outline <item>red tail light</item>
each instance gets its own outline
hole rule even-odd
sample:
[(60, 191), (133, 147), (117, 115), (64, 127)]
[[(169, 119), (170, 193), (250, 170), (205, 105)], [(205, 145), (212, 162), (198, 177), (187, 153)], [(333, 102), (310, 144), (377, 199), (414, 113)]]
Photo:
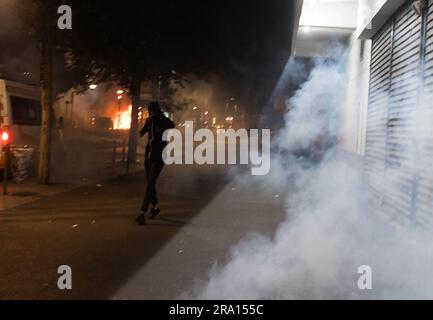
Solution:
[(9, 133), (7, 131), (3, 131), (1, 136), (3, 144), (4, 143), (8, 143), (9, 141)]

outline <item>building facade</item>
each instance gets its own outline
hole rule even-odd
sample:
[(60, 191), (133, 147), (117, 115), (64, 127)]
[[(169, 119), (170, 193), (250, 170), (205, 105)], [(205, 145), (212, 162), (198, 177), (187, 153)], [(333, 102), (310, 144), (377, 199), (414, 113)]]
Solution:
[(409, 221), (426, 227), (433, 223), (433, 1), (365, 0), (351, 1), (312, 0), (304, 2), (296, 46), (296, 54), (302, 56), (320, 56), (333, 41), (337, 40), (347, 47), (348, 56), (347, 69), (347, 89), (340, 116), (340, 148), (363, 158), (365, 165), (365, 176), (385, 211), (394, 219), (403, 222)]

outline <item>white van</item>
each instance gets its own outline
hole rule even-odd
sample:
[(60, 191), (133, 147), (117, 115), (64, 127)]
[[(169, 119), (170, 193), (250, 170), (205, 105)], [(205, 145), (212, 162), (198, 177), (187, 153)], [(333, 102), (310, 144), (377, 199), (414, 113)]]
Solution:
[[(6, 80), (0, 78), (0, 127), (2, 139), (0, 139), (1, 148), (3, 149), (4, 139), (8, 138), (8, 142), (14, 148), (18, 148), (26, 146), (37, 150), (39, 145), (41, 117), (40, 91), (39, 87)], [(0, 169), (4, 168), (3, 152), (1, 152), (0, 165)]]

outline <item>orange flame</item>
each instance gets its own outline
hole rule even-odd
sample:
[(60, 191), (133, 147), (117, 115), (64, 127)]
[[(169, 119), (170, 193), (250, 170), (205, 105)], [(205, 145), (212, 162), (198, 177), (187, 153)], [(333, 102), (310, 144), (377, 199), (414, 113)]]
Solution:
[(129, 130), (131, 126), (131, 120), (132, 106), (130, 105), (127, 110), (124, 111), (119, 114), (114, 118), (112, 119), (114, 124), (114, 130)]

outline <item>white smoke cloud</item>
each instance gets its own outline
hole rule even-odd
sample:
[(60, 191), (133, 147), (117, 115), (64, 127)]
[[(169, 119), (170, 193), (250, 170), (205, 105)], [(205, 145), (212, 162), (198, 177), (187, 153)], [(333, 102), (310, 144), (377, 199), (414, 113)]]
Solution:
[[(264, 186), (272, 184), (284, 189), (287, 201), (287, 218), (280, 226), (273, 237), (253, 235), (233, 248), (229, 262), (215, 267), (210, 274), (208, 283), (190, 294), (196, 298), (205, 299), (360, 299), (433, 298), (433, 251), (431, 237), (419, 229), (393, 225), (386, 219), (381, 210), (370, 201), (369, 190), (364, 181), (363, 166), (360, 160), (336, 154), (331, 141), (337, 136), (337, 117), (339, 108), (344, 101), (345, 78), (344, 63), (322, 63), (313, 70), (309, 79), (288, 103), (290, 110), (286, 118), (286, 127), (276, 141), (279, 151), (274, 159), (271, 174), (263, 180)], [(370, 265), (373, 273), (373, 290), (360, 290), (357, 285), (360, 276), (357, 272), (360, 265)], [(305, 149), (313, 150), (318, 143), (329, 150), (321, 157), (321, 161), (309, 156)]]

